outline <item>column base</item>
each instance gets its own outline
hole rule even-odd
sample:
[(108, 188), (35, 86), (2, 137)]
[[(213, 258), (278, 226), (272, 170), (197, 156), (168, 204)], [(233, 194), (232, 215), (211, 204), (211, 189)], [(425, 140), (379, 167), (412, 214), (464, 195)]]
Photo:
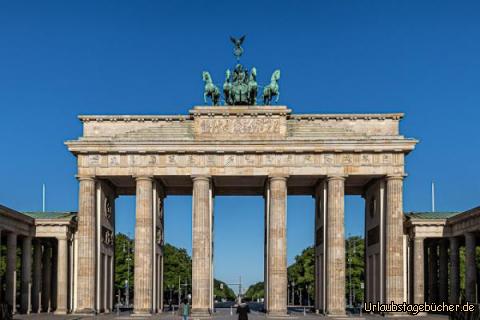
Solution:
[(191, 313), (191, 317), (195, 320), (196, 319), (204, 319), (211, 318), (212, 316), (209, 309), (207, 308), (195, 308), (197, 309), (192, 309)]
[(151, 317), (152, 315), (151, 310), (147, 309), (141, 310), (143, 309), (138, 309), (136, 310), (134, 309), (133, 313), (129, 316), (134, 317)]
[(86, 309), (80, 309), (75, 311), (74, 313), (78, 315), (89, 315), (96, 314), (96, 310), (94, 309), (88, 308), (84, 308)]
[(54, 311), (53, 314), (56, 315), (65, 315), (67, 314), (67, 310), (65, 309), (60, 309), (56, 308), (58, 309)]

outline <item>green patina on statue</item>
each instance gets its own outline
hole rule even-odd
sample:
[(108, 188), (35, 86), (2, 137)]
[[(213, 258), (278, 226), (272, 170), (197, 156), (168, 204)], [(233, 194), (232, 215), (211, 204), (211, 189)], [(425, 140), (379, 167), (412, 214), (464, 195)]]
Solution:
[[(256, 80), (257, 74), (255, 66), (249, 72), (242, 64), (237, 63), (233, 71), (227, 68), (225, 75), (225, 80), (223, 84), (223, 96), (225, 105), (257, 105), (258, 85)], [(272, 103), (274, 97), (276, 97), (275, 102), (278, 102), (279, 96), (279, 87), (278, 82), (280, 78), (280, 70), (275, 70), (271, 77), (271, 83), (264, 87), (262, 97), (264, 106)], [(206, 104), (209, 97), (213, 105), (219, 105), (220, 99), (220, 89), (214, 84), (209, 72), (203, 71), (203, 79), (205, 83), (204, 92), (204, 101)], [(245, 36), (238, 38), (229, 37), (234, 45), (233, 53), (238, 62), (244, 51), (242, 46)]]

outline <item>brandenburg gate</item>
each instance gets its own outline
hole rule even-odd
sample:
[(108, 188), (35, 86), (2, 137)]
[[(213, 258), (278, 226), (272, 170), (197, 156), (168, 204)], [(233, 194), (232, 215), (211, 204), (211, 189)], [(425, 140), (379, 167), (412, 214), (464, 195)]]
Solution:
[(78, 261), (75, 272), (74, 309), (79, 313), (113, 310), (113, 242), (115, 214), (114, 199), (120, 195), (136, 195), (134, 315), (158, 313), (162, 307), (163, 228), (164, 198), (170, 195), (192, 195), (192, 310), (194, 317), (208, 316), (213, 307), (213, 235), (213, 202), (216, 195), (262, 195), (265, 200), (265, 307), (269, 316), (284, 316), (287, 312), (287, 276), (286, 201), (288, 195), (311, 195), (316, 202), (314, 232), (316, 279), (315, 308), (326, 314), (340, 315), (345, 313), (345, 252), (344, 195), (362, 195), (365, 200), (365, 223), (366, 245), (366, 301), (406, 302), (406, 268), (402, 197), (405, 157), (414, 148), (417, 141), (403, 137), (398, 130), (403, 114), (294, 114), (287, 106), (231, 106), (193, 107), (187, 115), (138, 115), (122, 116), (102, 115), (80, 116), (83, 126), (83, 137), (65, 142), (78, 161), (79, 199), (78, 226)]

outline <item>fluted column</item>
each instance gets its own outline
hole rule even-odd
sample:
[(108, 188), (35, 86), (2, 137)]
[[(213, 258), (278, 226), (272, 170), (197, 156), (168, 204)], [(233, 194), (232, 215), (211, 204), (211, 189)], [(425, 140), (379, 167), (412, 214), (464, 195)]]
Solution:
[(436, 303), (438, 300), (438, 261), (437, 244), (436, 240), (431, 240), (429, 247), (428, 265), (429, 269), (428, 290), (428, 303)]
[(403, 220), (404, 216), (403, 209), (403, 177), (399, 175), (387, 176), (386, 181), (387, 192), (386, 196), (385, 235), (385, 303), (393, 302), (398, 303), (404, 303), (404, 290), (403, 235)]
[(138, 176), (136, 179), (136, 213), (135, 236), (134, 286), (134, 314), (152, 314), (153, 298), (153, 235), (153, 178), (150, 176)]
[(287, 315), (287, 252), (286, 229), (286, 221), (287, 181), (287, 176), (271, 176), (269, 180), (270, 197), (268, 215), (269, 213), (268, 226), (268, 237), (267, 241), (268, 249), (268, 299), (267, 312), (269, 316), (283, 315)]
[(212, 220), (211, 213), (210, 184), (211, 178), (208, 176), (193, 176), (193, 200), (192, 243), (192, 314), (197, 317), (208, 316), (211, 303), (212, 261), (211, 242)]
[(425, 266), (424, 251), (424, 238), (419, 238), (415, 237), (414, 242), (414, 260), (413, 264), (414, 268), (413, 272), (414, 286), (414, 304), (422, 304), (425, 302), (425, 298), (424, 294), (425, 290), (425, 283), (424, 270)]
[(445, 239), (440, 240), (439, 255), (439, 302), (444, 302), (448, 301), (448, 241), (449, 240)]
[(451, 266), (450, 271), (450, 296), (449, 300), (450, 304), (455, 304), (459, 302), (460, 288), (460, 273), (459, 250), (460, 242), (459, 238), (451, 237), (450, 240), (450, 262)]
[(51, 255), (52, 253), (51, 244), (45, 241), (44, 246), (42, 261), (43, 266), (42, 273), (42, 292), (41, 296), (42, 310), (45, 312), (51, 312), (51, 280), (52, 276), (51, 267)]
[(474, 233), (465, 233), (465, 269), (466, 267), (465, 276), (465, 291), (466, 301), (473, 303), (476, 302), (476, 284), (477, 272), (476, 268), (475, 255), (476, 241)]
[(345, 177), (341, 176), (332, 176), (327, 178), (328, 189), (327, 202), (327, 217), (326, 222), (327, 242), (326, 247), (327, 251), (326, 264), (326, 313), (330, 315), (340, 315), (345, 314), (345, 242), (344, 219), (344, 185)]
[(55, 314), (67, 314), (68, 280), (68, 249), (67, 236), (58, 238), (58, 245), (56, 261), (57, 261), (57, 277), (56, 286), (57, 284), (56, 293), (57, 298)]
[(79, 179), (79, 201), (78, 224), (78, 229), (77, 233), (78, 241), (77, 296), (77, 313), (95, 313), (96, 281), (96, 232), (95, 187), (95, 178), (87, 176), (82, 176), (77, 179)]
[(32, 256), (32, 238), (28, 236), (28, 237), (23, 238), (22, 247), (22, 263), (21, 296), (21, 313), (30, 313), (31, 291), (31, 278)]
[(9, 232), (7, 235), (7, 256), (6, 279), (6, 292), (5, 301), (13, 307), (13, 312), (16, 313), (16, 262), (17, 258), (16, 254), (17, 246), (17, 234), (13, 232)]
[(42, 257), (42, 249), (40, 241), (36, 238), (34, 241), (34, 247), (33, 270), (32, 294), (32, 313), (37, 313), (41, 311), (40, 305), (41, 293), (41, 287)]

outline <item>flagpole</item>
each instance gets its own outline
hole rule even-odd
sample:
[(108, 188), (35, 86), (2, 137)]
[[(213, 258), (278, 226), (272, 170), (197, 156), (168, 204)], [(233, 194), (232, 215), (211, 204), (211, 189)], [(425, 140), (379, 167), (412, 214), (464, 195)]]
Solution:
[(45, 208), (46, 196), (46, 191), (45, 184), (43, 184), (42, 187), (42, 211), (45, 212)]

